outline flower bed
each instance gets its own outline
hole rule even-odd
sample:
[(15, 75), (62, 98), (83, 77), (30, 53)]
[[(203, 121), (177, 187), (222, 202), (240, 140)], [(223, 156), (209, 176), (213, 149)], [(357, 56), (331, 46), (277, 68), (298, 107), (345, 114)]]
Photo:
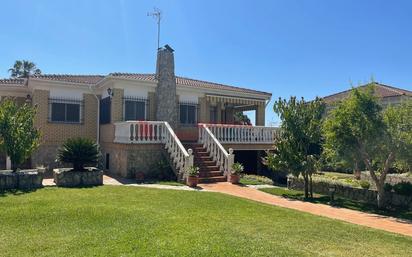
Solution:
[(64, 187), (75, 187), (94, 186), (103, 185), (103, 171), (96, 168), (89, 167), (84, 171), (76, 171), (71, 168), (62, 168), (53, 170), (54, 181), (57, 186)]

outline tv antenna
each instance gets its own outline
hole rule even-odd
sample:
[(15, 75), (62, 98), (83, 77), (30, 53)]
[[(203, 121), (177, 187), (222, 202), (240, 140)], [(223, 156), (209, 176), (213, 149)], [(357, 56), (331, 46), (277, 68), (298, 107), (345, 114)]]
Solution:
[(158, 27), (158, 33), (157, 44), (158, 50), (160, 47), (160, 22), (162, 17), (162, 13), (161, 10), (155, 7), (153, 8), (153, 12), (149, 12), (148, 11), (147, 16), (151, 16), (155, 19), (156, 19)]

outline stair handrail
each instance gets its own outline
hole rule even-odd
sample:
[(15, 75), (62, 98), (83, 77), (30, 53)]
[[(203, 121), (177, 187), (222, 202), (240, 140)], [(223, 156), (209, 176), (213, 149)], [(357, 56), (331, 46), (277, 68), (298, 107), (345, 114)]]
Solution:
[(165, 149), (169, 153), (171, 162), (177, 172), (180, 180), (184, 179), (190, 167), (193, 166), (193, 153), (192, 149), (188, 149), (187, 151), (168, 122), (164, 121), (124, 121), (115, 123), (115, 135), (114, 142), (118, 143), (139, 144), (156, 144), (160, 143), (165, 145)]
[(181, 179), (185, 178), (189, 170), (193, 165), (193, 153), (192, 149), (188, 149), (187, 151), (173, 130), (168, 122), (164, 122), (164, 131), (162, 140), (165, 144), (165, 148), (169, 153), (173, 163), (174, 163), (176, 167), (179, 171), (180, 180)]
[(234, 157), (233, 150), (234, 149), (230, 148), (228, 153), (226, 150), (206, 125), (207, 124), (199, 124), (199, 139), (203, 146), (207, 151), (219, 167), (222, 172), (223, 170), (225, 177), (231, 173), (234, 161)]

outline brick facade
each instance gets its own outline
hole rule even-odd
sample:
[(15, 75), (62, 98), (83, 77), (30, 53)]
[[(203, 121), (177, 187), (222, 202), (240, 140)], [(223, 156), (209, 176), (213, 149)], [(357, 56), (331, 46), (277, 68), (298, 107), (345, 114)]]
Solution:
[(96, 140), (97, 132), (97, 104), (95, 96), (91, 94), (83, 94), (83, 101), (84, 101), (82, 113), (83, 117), (83, 122), (79, 124), (75, 124), (53, 123), (48, 120), (49, 114), (49, 91), (45, 90), (39, 90), (35, 89), (32, 95), (32, 104), (37, 106), (37, 112), (35, 120), (35, 126), (41, 131), (41, 137), (40, 146), (32, 157), (32, 164), (34, 167), (43, 165), (50, 168), (54, 168), (55, 166), (56, 152), (63, 142), (69, 138), (78, 137), (84, 137)]

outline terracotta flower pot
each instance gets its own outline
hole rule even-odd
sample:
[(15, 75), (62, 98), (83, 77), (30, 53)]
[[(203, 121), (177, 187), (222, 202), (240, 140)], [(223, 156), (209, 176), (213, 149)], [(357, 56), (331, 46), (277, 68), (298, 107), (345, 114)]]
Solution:
[(190, 187), (196, 187), (198, 183), (198, 177), (196, 176), (188, 176), (187, 178), (187, 182), (186, 184)]
[(233, 184), (239, 184), (240, 179), (240, 175), (236, 174), (231, 174), (229, 177), (229, 182)]

